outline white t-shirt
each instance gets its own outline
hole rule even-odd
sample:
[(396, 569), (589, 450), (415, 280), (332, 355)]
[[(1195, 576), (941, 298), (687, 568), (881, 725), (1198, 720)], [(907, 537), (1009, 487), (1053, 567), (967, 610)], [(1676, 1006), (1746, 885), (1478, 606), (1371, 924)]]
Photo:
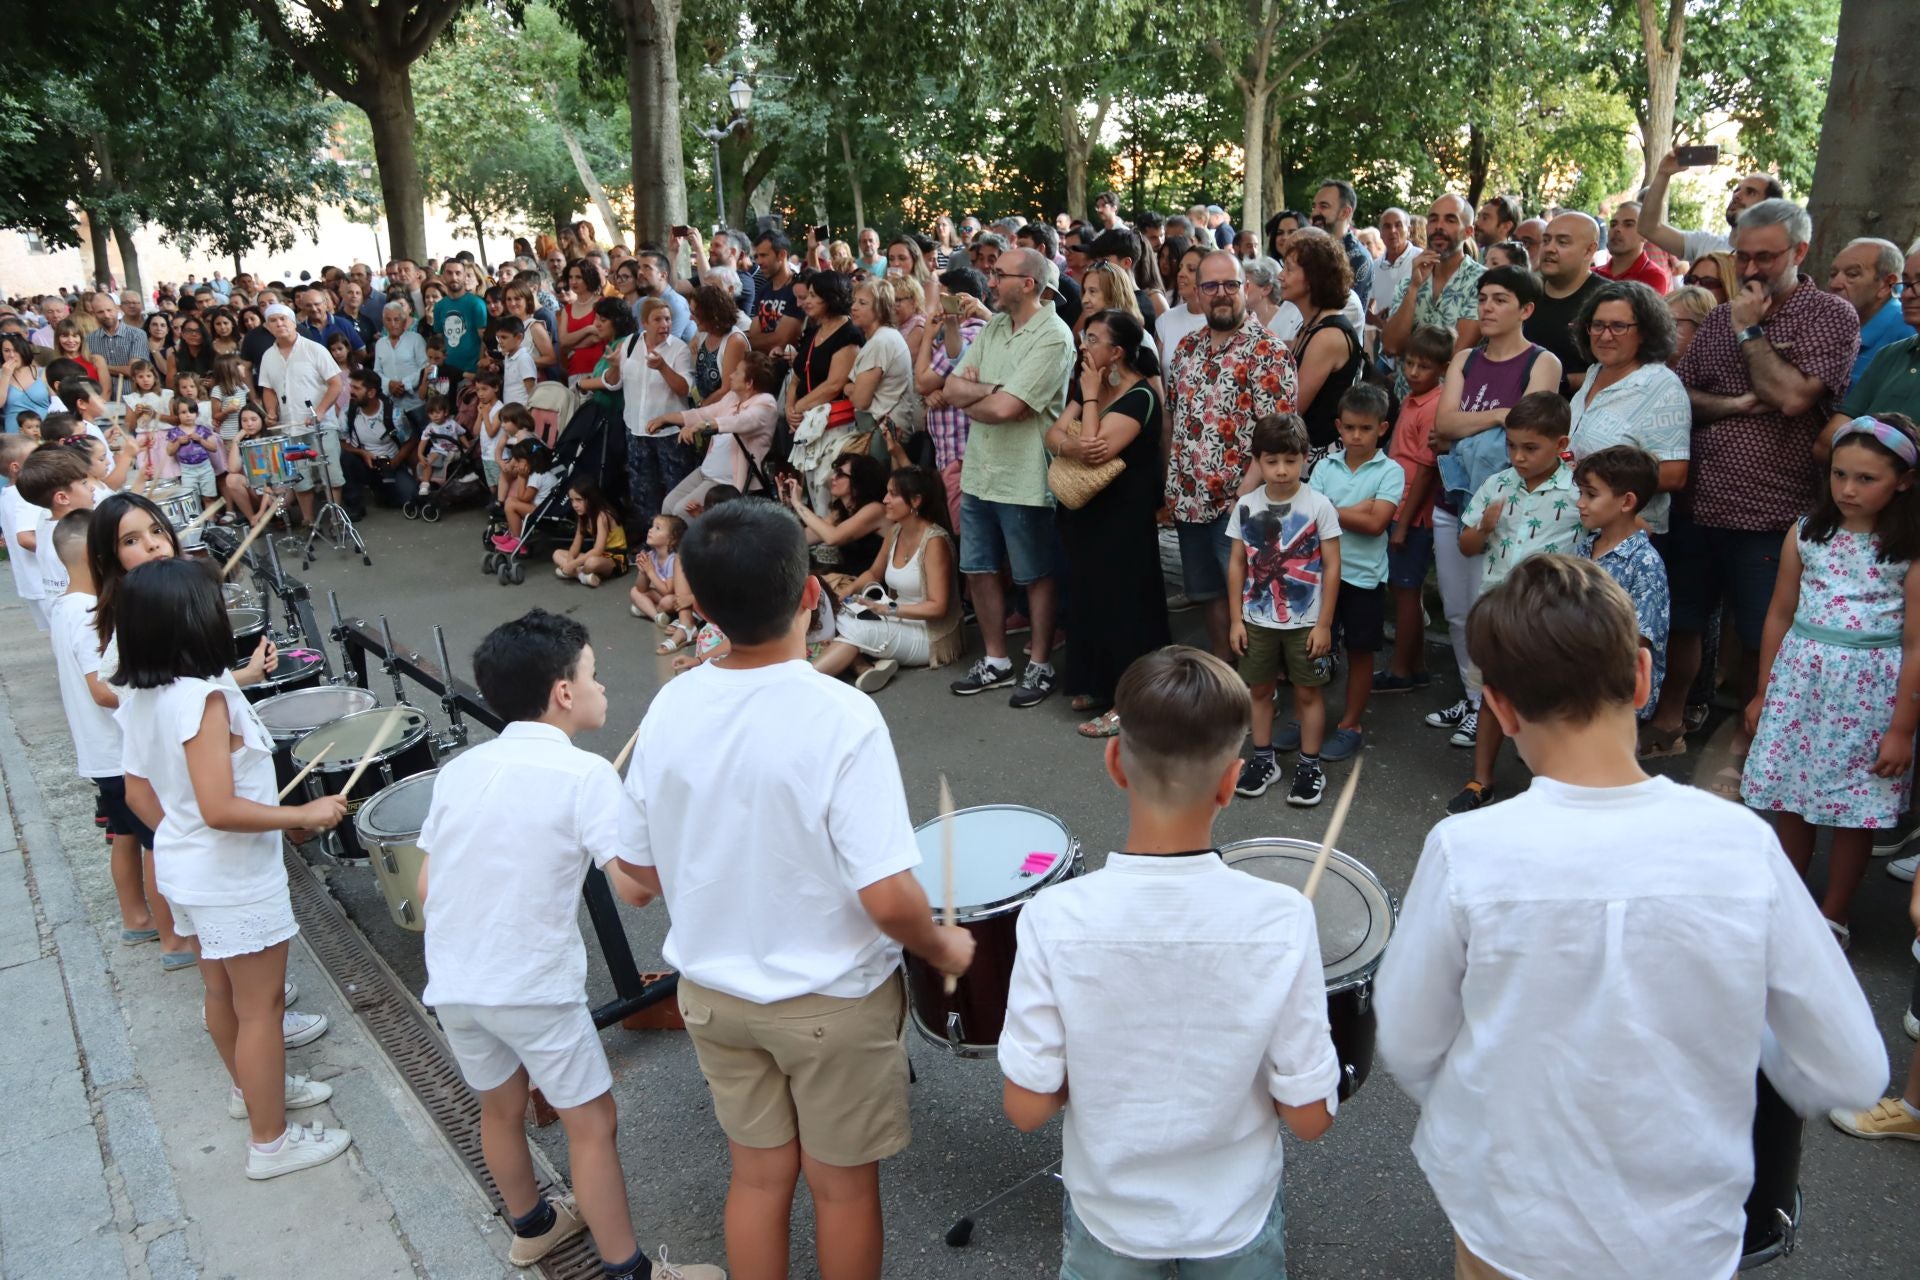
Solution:
[(348, 420), (348, 433), (352, 444), (377, 458), (391, 459), (399, 455), (400, 443), (387, 431), (385, 418), (381, 412), (367, 413), (355, 406), (350, 412)]
[(1163, 374), (1171, 374), (1174, 353), (1180, 341), (1190, 334), (1206, 326), (1205, 314), (1197, 314), (1188, 309), (1184, 302), (1177, 302), (1154, 321), (1152, 337), (1157, 342)]
[(622, 857), (658, 870), (672, 922), (662, 953), (669, 964), (698, 983), (762, 1005), (814, 993), (855, 999), (871, 993), (899, 966), (900, 950), (864, 912), (857, 891), (920, 863), (896, 758), (884, 720), (870, 698), (799, 660), (742, 671), (707, 663), (666, 684), (647, 709), (625, 786), (636, 802), (622, 826)]
[(74, 744), (78, 775), (89, 778), (118, 777), (122, 771), (122, 744), (120, 731), (111, 711), (94, 701), (86, 677), (100, 672), (100, 650), (93, 617), (96, 596), (69, 591), (48, 604), (49, 624), (63, 706)]
[(53, 533), (57, 520), (50, 511), (44, 508), (30, 507), (34, 514), (34, 532), (36, 543), (34, 555), (43, 587), (43, 599), (50, 601), (64, 593), (70, 581), (70, 575), (55, 551)]
[(1246, 573), (1242, 605), (1244, 622), (1276, 629), (1310, 628), (1318, 624), (1324, 592), (1323, 544), (1342, 535), (1337, 509), (1325, 496), (1303, 483), (1288, 502), (1270, 500), (1264, 485), (1237, 499), (1228, 519), (1227, 538), (1245, 543)]
[(581, 884), (589, 864), (603, 866), (619, 852), (623, 812), (633, 806), (610, 762), (574, 746), (559, 728), (535, 722), (513, 722), (494, 740), (472, 747), (441, 766), (419, 844), (429, 856), (424, 949), (429, 978), (422, 999), (429, 1005), (568, 1005), (584, 1001), (588, 960), (578, 922)]
[(123, 735), (123, 773), (149, 781), (165, 814), (155, 838), (156, 885), (169, 900), (189, 906), (240, 905), (264, 900), (285, 889), (280, 832), (237, 833), (211, 829), (202, 818), (187, 766), (184, 745), (199, 732), (209, 698), (225, 699), (229, 731), (244, 741), (231, 755), (235, 795), (268, 806), (278, 805), (271, 739), (237, 686), (224, 673), (220, 681), (186, 677), (155, 689), (118, 688), (121, 705), (114, 715)]
[(1243, 1248), (1263, 1229), (1283, 1174), (1281, 1125), (1273, 1103), (1302, 1107), (1333, 1098), (1341, 1074), (1330, 1036), (1319, 941), (1313, 908), (1296, 890), (1231, 869), (1214, 853), (1165, 857), (1114, 853), (1101, 871), (1045, 889), (1023, 911), (998, 1061), (1009, 1081), (1039, 1093), (1072, 1087), (1062, 1135), (1062, 1176), (1077, 1215), (1107, 1248), (1138, 1259), (1214, 1257)]
[(1732, 247), (1730, 239), (1726, 235), (1711, 231), (1702, 230), (1682, 232), (1683, 250), (1681, 256), (1691, 263), (1711, 252), (1730, 251)]
[(487, 412), (484, 421), (478, 424), (481, 435), (481, 443), (482, 455), (486, 460), (499, 462), (506, 442), (507, 429), (499, 423), (499, 416), (505, 402), (496, 402)]
[(10, 484), (0, 491), (0, 532), (4, 533), (9, 549), (9, 558), (17, 594), (24, 600), (42, 600), (46, 596), (37, 551), (29, 552), (19, 545), (17, 539), (20, 532), (34, 533), (37, 526), (37, 514), (43, 510), (28, 503), (20, 494), (16, 485)]
[(898, 427), (905, 429), (916, 426), (919, 415), (911, 411), (915, 400), (912, 373), (912, 357), (903, 336), (892, 326), (883, 326), (865, 341), (852, 367), (851, 378), (858, 378), (863, 372), (878, 368), (882, 373), (869, 410), (875, 419), (891, 416)]
[(538, 373), (531, 343), (523, 339), (521, 347), (503, 360), (503, 403), (524, 405), (529, 402), (530, 394), (526, 386), (527, 380), (537, 379)]
[[(305, 424), (308, 402), (312, 404), (316, 412), (327, 393), (327, 383), (334, 378), (346, 379), (325, 346), (297, 335), (291, 352), (283, 354), (277, 343), (269, 348), (261, 360), (259, 383), (263, 389), (271, 389), (279, 399), (279, 422), (297, 428)], [(347, 397), (347, 389), (344, 385), (332, 409), (323, 419), (323, 425), (338, 429), (341, 407)]]

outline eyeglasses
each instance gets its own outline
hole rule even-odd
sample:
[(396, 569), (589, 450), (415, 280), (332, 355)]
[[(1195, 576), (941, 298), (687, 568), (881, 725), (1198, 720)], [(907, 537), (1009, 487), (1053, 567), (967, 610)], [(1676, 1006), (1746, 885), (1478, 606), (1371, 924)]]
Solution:
[(1689, 286), (1701, 287), (1711, 290), (1725, 291), (1725, 282), (1718, 276), (1703, 276), (1689, 273), (1682, 278), (1682, 284)]
[(1606, 335), (1616, 337), (1624, 336), (1627, 332), (1638, 327), (1636, 322), (1627, 322), (1592, 320), (1587, 325), (1588, 333), (1595, 335)]
[(1201, 293), (1210, 295), (1220, 293), (1238, 293), (1242, 288), (1242, 282), (1238, 280), (1225, 280), (1223, 281), (1204, 281), (1198, 283), (1197, 288)]
[(1899, 278), (1903, 289), (1920, 291), (1920, 277), (1903, 275)]
[(1763, 270), (1771, 269), (1773, 264), (1788, 256), (1791, 251), (1773, 251), (1754, 253), (1735, 251), (1734, 258), (1737, 266), (1744, 267), (1749, 265), (1756, 266)]

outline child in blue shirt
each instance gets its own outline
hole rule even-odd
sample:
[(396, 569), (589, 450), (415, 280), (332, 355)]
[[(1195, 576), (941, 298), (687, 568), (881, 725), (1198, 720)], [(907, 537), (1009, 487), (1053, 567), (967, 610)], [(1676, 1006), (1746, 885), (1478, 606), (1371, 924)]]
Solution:
[(1670, 617), (1670, 594), (1665, 566), (1638, 517), (1658, 489), (1658, 459), (1634, 445), (1614, 445), (1585, 456), (1574, 468), (1578, 515), (1586, 532), (1577, 545), (1575, 553), (1600, 565), (1627, 592), (1633, 604), (1642, 644), (1650, 649), (1652, 661), (1651, 695), (1636, 713), (1643, 726), (1653, 713), (1664, 677)]

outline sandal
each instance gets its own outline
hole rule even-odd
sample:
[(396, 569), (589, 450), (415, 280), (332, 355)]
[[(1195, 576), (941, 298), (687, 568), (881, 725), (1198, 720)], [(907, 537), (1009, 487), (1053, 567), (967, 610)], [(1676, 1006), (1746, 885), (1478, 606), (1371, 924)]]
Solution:
[(1080, 736), (1091, 739), (1103, 739), (1117, 736), (1120, 731), (1119, 712), (1110, 710), (1078, 725), (1076, 731)]
[(656, 652), (661, 655), (672, 654), (692, 643), (696, 637), (696, 633), (684, 624), (676, 621), (671, 626), (668, 637), (660, 642), (656, 648)]
[(1654, 759), (1684, 756), (1687, 751), (1684, 728), (1671, 730), (1661, 729), (1649, 723), (1640, 728), (1638, 753), (1641, 759)]
[(1741, 786), (1743, 774), (1743, 765), (1728, 764), (1721, 767), (1705, 785), (1705, 789), (1717, 796), (1736, 803), (1742, 803)]

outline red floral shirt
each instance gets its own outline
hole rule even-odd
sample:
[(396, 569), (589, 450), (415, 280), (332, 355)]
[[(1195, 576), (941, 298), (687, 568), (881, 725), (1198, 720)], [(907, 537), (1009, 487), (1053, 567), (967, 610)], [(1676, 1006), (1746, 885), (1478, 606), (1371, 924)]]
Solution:
[(1224, 345), (1214, 348), (1208, 326), (1182, 338), (1170, 363), (1176, 371), (1168, 398), (1173, 408), (1170, 454), (1165, 493), (1174, 518), (1184, 523), (1205, 523), (1229, 513), (1250, 460), (1250, 446), (1254, 423), (1269, 414), (1296, 411), (1296, 377), (1294, 364), (1284, 344), (1251, 315)]

